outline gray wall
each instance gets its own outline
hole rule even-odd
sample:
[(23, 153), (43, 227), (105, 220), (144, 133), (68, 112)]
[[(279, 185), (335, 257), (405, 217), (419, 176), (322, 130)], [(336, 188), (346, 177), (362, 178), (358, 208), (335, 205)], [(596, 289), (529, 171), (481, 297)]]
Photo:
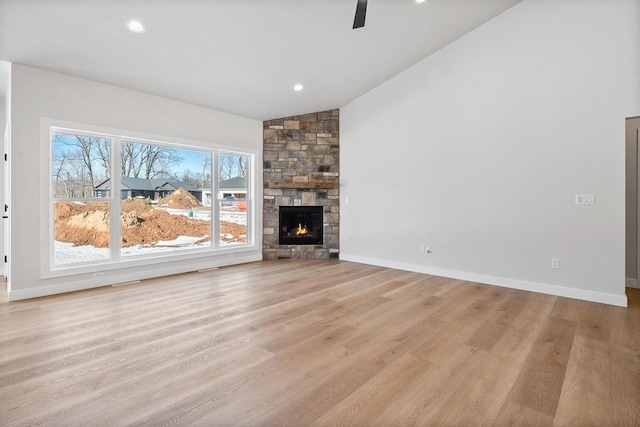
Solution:
[[(625, 305), (625, 118), (640, 114), (640, 3), (636, 0), (524, 1), (341, 109), (341, 258), (615, 304)], [(575, 205), (575, 194), (595, 193), (596, 205)], [(551, 258), (559, 258), (561, 269), (551, 269)], [(431, 253), (418, 253), (422, 244), (431, 246)]]

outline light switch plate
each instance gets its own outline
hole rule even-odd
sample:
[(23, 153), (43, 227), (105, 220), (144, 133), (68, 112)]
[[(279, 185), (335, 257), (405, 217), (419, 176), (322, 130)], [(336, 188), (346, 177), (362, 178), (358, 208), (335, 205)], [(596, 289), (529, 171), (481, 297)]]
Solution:
[(595, 195), (593, 194), (576, 194), (575, 197), (575, 204), (578, 205), (594, 205), (595, 203)]

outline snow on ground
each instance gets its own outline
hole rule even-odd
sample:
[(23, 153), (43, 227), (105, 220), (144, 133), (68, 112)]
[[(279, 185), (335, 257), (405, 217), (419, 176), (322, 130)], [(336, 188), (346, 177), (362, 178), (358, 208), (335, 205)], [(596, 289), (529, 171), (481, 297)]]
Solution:
[(247, 225), (247, 217), (246, 212), (232, 212), (220, 211), (220, 220), (238, 224), (243, 225)]
[(98, 248), (89, 245), (83, 246), (76, 246), (72, 243), (55, 241), (54, 254), (54, 262), (56, 265), (109, 259), (110, 255), (109, 248)]
[[(54, 254), (54, 261), (55, 265), (61, 265), (75, 263), (107, 260), (110, 256), (110, 248), (98, 248), (90, 245), (82, 246), (75, 246), (71, 243), (55, 241)], [(210, 241), (198, 244), (194, 243), (204, 237), (199, 237), (181, 236), (176, 239), (171, 241), (160, 241), (153, 245), (138, 245), (120, 249), (122, 257), (155, 254), (165, 252), (176, 252), (196, 248), (208, 248), (212, 246)], [(224, 246), (237, 245), (242, 243), (234, 242), (220, 241), (218, 246)]]
[(171, 215), (180, 215), (196, 219), (209, 221), (211, 218), (211, 214), (210, 210), (186, 209), (164, 208), (160, 208), (165, 211)]
[[(55, 241), (55, 265), (110, 259), (110, 248), (98, 248), (91, 246), (75, 246), (71, 243)], [(163, 252), (173, 252), (196, 248), (208, 248), (212, 245), (210, 241), (198, 244), (194, 243), (206, 236), (200, 237), (181, 236), (176, 239), (171, 241), (160, 241), (153, 245), (138, 245), (120, 249), (123, 257), (131, 256), (155, 254)]]
[[(85, 246), (75, 246), (71, 243), (55, 241), (54, 256), (54, 261), (55, 265), (60, 265), (83, 262), (98, 261), (109, 259), (110, 255), (110, 248), (97, 248), (89, 245)], [(195, 244), (195, 242), (205, 237), (197, 237), (181, 236), (176, 239), (171, 241), (160, 241), (153, 245), (138, 245), (121, 249), (121, 253), (122, 257), (154, 254), (162, 252), (172, 252), (197, 248), (208, 248), (212, 246), (210, 241), (199, 244)], [(220, 220), (242, 225), (246, 225), (247, 221), (247, 216), (245, 212), (220, 211)], [(194, 210), (194, 218), (206, 220), (210, 220), (210, 211), (202, 211)], [(180, 215), (189, 216), (189, 209), (164, 209), (172, 215)], [(237, 245), (239, 242), (229, 242), (221, 240), (219, 244), (221, 246)]]
[[(181, 215), (201, 220), (211, 220), (211, 214), (210, 210), (184, 209), (161, 208), (172, 215)], [(247, 221), (247, 216), (246, 212), (229, 211), (221, 210), (220, 213), (220, 220), (242, 225), (246, 225)]]

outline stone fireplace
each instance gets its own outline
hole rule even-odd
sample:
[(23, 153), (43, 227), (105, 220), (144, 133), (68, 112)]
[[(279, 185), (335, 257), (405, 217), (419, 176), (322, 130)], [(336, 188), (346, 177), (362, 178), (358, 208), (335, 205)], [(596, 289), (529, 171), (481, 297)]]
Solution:
[(263, 158), (264, 162), (263, 245), (263, 259), (315, 259), (338, 258), (339, 250), (339, 109), (320, 112), (266, 121), (263, 123), (264, 133)]

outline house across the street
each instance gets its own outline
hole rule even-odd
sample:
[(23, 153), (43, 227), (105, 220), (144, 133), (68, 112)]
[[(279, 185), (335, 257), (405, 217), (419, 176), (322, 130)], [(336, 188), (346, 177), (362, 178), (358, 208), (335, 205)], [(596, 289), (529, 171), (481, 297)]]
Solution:
[[(121, 199), (140, 197), (149, 198), (154, 200), (165, 197), (181, 187), (188, 191), (202, 203), (202, 190), (182, 181), (175, 179), (150, 179), (130, 177), (121, 177)], [(107, 179), (95, 187), (95, 196), (100, 198), (104, 197), (108, 197), (110, 189), (110, 179)]]
[[(218, 200), (229, 198), (246, 200), (247, 188), (247, 180), (243, 177), (236, 177), (218, 182)], [(197, 191), (202, 191), (202, 196), (204, 200), (200, 200), (205, 206), (209, 206), (211, 203), (211, 188), (204, 188)]]

